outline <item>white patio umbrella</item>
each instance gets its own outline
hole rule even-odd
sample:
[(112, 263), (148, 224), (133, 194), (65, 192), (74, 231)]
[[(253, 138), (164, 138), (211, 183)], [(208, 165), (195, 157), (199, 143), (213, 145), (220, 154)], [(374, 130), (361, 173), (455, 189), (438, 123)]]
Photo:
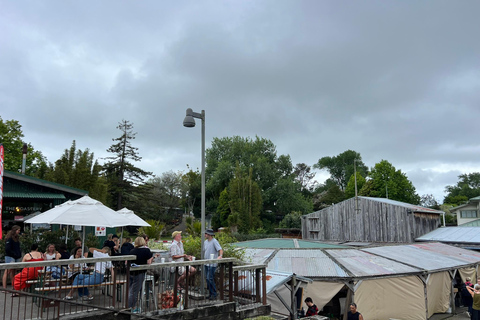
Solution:
[[(25, 221), (25, 223), (39, 223), (58, 224), (69, 225), (90, 226), (119, 227), (129, 225), (130, 221), (125, 216), (121, 215), (104, 205), (99, 201), (93, 199), (88, 196), (86, 196), (74, 201), (68, 201)], [(82, 247), (84, 244), (85, 232), (83, 232), (83, 238)]]
[(131, 210), (126, 208), (124, 208), (117, 211), (116, 212), (120, 214), (130, 221), (131, 222), (127, 225), (130, 226), (151, 226), (150, 224), (141, 218), (137, 215)]
[[(115, 212), (120, 214), (124, 217), (130, 221), (127, 225), (130, 226), (140, 226), (138, 227), (145, 226), (151, 226), (150, 224), (141, 218), (137, 215), (131, 210), (126, 208), (123, 208)], [(122, 242), (123, 234), (123, 225), (122, 227), (122, 231), (120, 240), (120, 244)]]

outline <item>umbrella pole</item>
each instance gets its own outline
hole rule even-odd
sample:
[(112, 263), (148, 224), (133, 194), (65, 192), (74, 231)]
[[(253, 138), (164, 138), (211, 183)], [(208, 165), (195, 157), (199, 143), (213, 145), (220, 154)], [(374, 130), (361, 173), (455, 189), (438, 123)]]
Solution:
[(83, 226), (83, 233), (82, 238), (83, 236), (82, 247), (82, 256), (84, 255), (85, 239), (85, 226)]
[(65, 244), (67, 244), (68, 238), (68, 225), (66, 225), (66, 231)]
[(123, 238), (123, 225), (121, 228), (121, 233), (120, 242), (119, 245), (121, 249), (121, 246)]

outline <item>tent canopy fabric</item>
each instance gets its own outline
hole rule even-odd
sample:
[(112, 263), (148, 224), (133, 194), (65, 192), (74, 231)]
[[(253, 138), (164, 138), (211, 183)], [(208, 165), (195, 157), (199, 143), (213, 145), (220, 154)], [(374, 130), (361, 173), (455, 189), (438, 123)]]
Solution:
[(86, 196), (74, 201), (68, 201), (49, 210), (48, 210), (37, 216), (27, 220), (25, 223), (35, 224), (40, 223), (85, 226), (93, 226), (118, 227), (130, 225), (131, 221), (121, 214), (120, 214), (104, 205), (99, 201), (93, 199), (88, 196)]

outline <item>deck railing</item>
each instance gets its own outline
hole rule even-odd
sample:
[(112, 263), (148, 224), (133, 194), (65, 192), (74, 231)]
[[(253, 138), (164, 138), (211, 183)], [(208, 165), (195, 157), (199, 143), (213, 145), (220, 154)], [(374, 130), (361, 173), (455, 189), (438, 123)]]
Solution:
[[(57, 319), (64, 315), (96, 310), (106, 310), (125, 313), (137, 312), (146, 315), (156, 315), (174, 310), (182, 310), (235, 301), (237, 305), (266, 304), (265, 265), (243, 265), (239, 266), (236, 259), (230, 258), (215, 260), (201, 260), (181, 262), (154, 263), (131, 268), (131, 262), (137, 258), (132, 255), (103, 258), (84, 258), (80, 259), (0, 264), (2, 272), (12, 269), (16, 270), (15, 288), (8, 286), (0, 295), (0, 319)], [(67, 268), (68, 264), (85, 265), (89, 267), (80, 271), (86, 274), (94, 274), (93, 266), (97, 263), (107, 263), (110, 260), (114, 266), (114, 272), (105, 274), (103, 282), (92, 285), (84, 285), (72, 283), (68, 276), (73, 274)], [(144, 270), (146, 274), (134, 308), (128, 308), (130, 272)], [(218, 264), (215, 276), (218, 295), (216, 299), (209, 298), (207, 287), (203, 288), (201, 279), (204, 275), (204, 266), (213, 263)], [(179, 271), (183, 267), (188, 279), (183, 283), (179, 283)], [(65, 300), (68, 292), (73, 292), (73, 299)], [(87, 288), (93, 299), (85, 298)], [(192, 275), (192, 266), (197, 271)]]

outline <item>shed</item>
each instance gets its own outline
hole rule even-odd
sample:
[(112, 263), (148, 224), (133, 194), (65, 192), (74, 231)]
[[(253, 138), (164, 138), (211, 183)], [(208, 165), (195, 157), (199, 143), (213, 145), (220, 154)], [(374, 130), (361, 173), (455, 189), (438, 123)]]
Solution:
[(302, 216), (302, 235), (304, 240), (335, 241), (341, 242), (352, 241), (410, 243), (414, 242), (414, 239), (440, 227), (440, 216), (445, 212), (388, 199), (368, 197), (354, 197), (321, 210)]

